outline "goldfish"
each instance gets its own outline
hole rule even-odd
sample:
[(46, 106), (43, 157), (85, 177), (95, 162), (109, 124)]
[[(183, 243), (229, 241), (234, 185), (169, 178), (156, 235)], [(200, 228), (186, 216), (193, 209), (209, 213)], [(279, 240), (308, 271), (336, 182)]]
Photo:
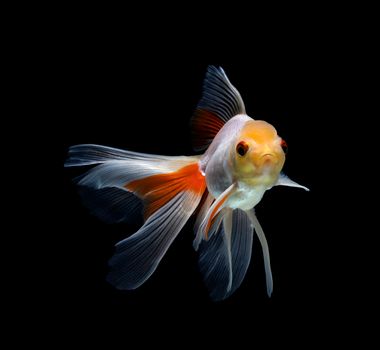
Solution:
[(109, 262), (110, 270), (106, 280), (118, 289), (129, 290), (138, 288), (153, 274), (170, 246), (191, 216), (195, 213), (193, 247), (198, 254), (199, 268), (211, 299), (217, 301), (230, 297), (242, 283), (250, 263), (254, 233), (256, 233), (261, 245), (263, 254), (267, 294), (271, 296), (273, 289), (273, 282), (268, 244), (262, 228), (255, 214), (255, 208), (266, 191), (276, 186), (288, 186), (309, 190), (283, 174), (287, 145), (272, 125), (265, 121), (253, 119), (246, 114), (245, 105), (239, 92), (231, 83), (222, 67), (208, 66), (201, 98), (191, 119), (192, 138), (195, 151), (204, 154), (191, 156), (167, 156), (140, 153), (92, 144), (81, 144), (70, 147), (65, 166), (70, 167), (95, 165), (76, 180), (85, 203), (94, 214), (109, 223), (126, 222), (142, 214), (145, 221), (139, 230), (115, 245), (115, 252)]

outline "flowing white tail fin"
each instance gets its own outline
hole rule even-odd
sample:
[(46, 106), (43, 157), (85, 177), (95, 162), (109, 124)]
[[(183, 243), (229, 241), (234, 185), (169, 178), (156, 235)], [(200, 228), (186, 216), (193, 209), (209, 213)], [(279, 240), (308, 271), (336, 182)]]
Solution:
[(206, 188), (205, 179), (198, 167), (199, 157), (172, 157), (151, 155), (125, 151), (98, 145), (78, 145), (70, 148), (68, 159), (64, 166), (97, 165), (78, 179), (78, 185), (85, 188), (84, 199), (95, 214), (108, 221), (121, 221), (126, 220), (138, 210), (139, 200), (143, 203), (145, 223), (136, 233), (116, 244), (116, 252), (110, 261), (111, 271), (108, 277), (109, 282), (121, 289), (134, 289), (141, 285), (151, 276), (169, 247), (198, 205)]

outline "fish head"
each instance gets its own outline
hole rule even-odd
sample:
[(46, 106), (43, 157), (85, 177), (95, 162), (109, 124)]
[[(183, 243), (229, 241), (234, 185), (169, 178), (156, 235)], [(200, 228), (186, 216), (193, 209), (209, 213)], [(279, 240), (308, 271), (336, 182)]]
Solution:
[(233, 158), (234, 175), (237, 181), (243, 181), (255, 185), (264, 185), (271, 186), (276, 182), (283, 167), (285, 160), (285, 154), (287, 147), (285, 141), (277, 135), (276, 129), (270, 124), (264, 121), (258, 120), (250, 120), (244, 126), (237, 136), (232, 150)]

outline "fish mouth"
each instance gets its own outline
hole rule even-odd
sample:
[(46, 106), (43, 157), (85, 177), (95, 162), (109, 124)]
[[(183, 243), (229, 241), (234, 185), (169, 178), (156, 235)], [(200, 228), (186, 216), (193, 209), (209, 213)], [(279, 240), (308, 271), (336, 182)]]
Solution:
[(267, 161), (276, 162), (277, 160), (277, 159), (274, 155), (270, 153), (266, 153), (261, 156), (261, 161), (264, 162), (269, 162)]
[(261, 157), (261, 158), (265, 158), (269, 157), (274, 158), (274, 155), (270, 153), (266, 153), (267, 154), (263, 154)]
[(254, 163), (258, 170), (259, 169), (267, 169), (267, 170), (275, 167), (278, 163), (278, 158), (275, 154), (271, 153), (264, 153), (262, 154), (258, 154), (254, 160)]
[(276, 165), (278, 163), (278, 159), (277, 158), (274, 154), (270, 153), (265, 153), (267, 154), (263, 154), (260, 158), (260, 162), (262, 166), (268, 167)]

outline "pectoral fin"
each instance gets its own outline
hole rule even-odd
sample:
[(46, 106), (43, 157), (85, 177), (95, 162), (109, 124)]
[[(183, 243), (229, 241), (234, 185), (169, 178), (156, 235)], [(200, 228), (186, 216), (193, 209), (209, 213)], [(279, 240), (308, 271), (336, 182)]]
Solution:
[(214, 219), (223, 207), (226, 202), (231, 195), (236, 191), (236, 184), (233, 184), (227, 188), (214, 202), (208, 210), (207, 213), (199, 227), (197, 235), (198, 237), (202, 237), (208, 240), (209, 236), (208, 234), (212, 225)]
[(279, 178), (275, 186), (285, 186), (292, 187), (301, 188), (307, 191), (311, 191), (308, 188), (297, 183), (292, 180), (284, 174), (281, 173)]

